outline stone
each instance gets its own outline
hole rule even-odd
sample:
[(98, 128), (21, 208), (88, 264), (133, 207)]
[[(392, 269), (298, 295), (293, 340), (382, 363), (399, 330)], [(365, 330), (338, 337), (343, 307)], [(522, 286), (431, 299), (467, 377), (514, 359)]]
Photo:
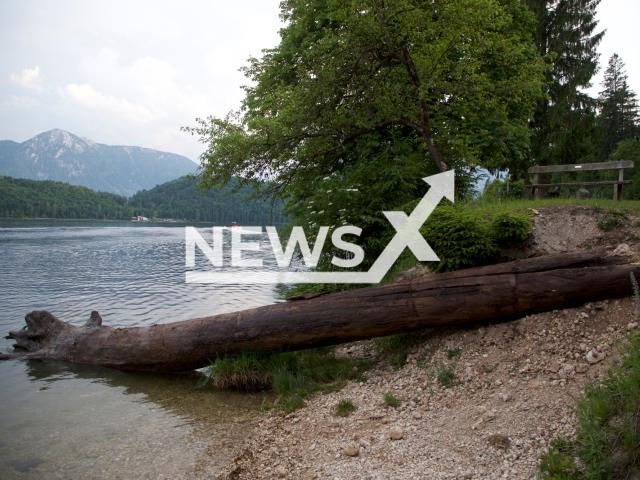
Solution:
[(541, 387), (539, 382), (536, 380), (530, 380), (527, 385), (530, 388), (534, 389), (538, 389)]
[(627, 329), (630, 331), (638, 327), (638, 322), (632, 322), (627, 325)]
[(422, 417), (422, 416), (419, 412), (415, 411), (417, 412), (413, 412), (412, 417), (417, 420), (421, 419)]
[(590, 193), (587, 189), (581, 188), (576, 192), (576, 198), (579, 199), (585, 200), (590, 198)]
[(629, 246), (629, 245), (623, 243), (623, 244), (618, 245), (614, 251), (613, 250), (612, 255), (630, 255), (632, 252)]
[(473, 474), (471, 470), (468, 470), (462, 473), (462, 478), (466, 480), (469, 479), (471, 479), (473, 476)]
[(351, 441), (344, 449), (344, 454), (348, 456), (357, 456), (359, 453), (360, 448), (358, 444), (357, 445), (355, 441)]
[(481, 415), (487, 412), (487, 408), (483, 406), (479, 406), (476, 408), (476, 412)]
[(399, 440), (403, 438), (404, 436), (404, 432), (402, 428), (397, 426), (393, 426), (389, 431), (389, 437), (393, 440)]
[(275, 472), (278, 478), (285, 478), (287, 473), (285, 468), (282, 466), (278, 466), (277, 468), (276, 466)]
[(553, 373), (558, 373), (559, 369), (560, 371), (560, 367), (557, 363), (553, 362), (549, 365), (549, 366), (548, 370)]
[(576, 366), (576, 372), (579, 373), (585, 373), (589, 368), (589, 364), (581, 363)]
[(508, 402), (508, 401), (512, 400), (512, 396), (509, 394), (504, 394), (503, 393), (502, 398), (504, 402)]
[(482, 416), (483, 422), (489, 422), (495, 419), (498, 416), (492, 411), (486, 411)]
[(591, 364), (596, 364), (600, 362), (605, 359), (605, 355), (603, 352), (599, 352), (595, 350), (590, 350), (587, 354), (585, 358), (588, 363)]

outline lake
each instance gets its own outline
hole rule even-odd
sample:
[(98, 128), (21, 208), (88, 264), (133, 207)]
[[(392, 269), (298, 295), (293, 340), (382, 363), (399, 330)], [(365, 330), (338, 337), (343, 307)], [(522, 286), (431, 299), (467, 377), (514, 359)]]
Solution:
[[(198, 389), (196, 373), (169, 375), (120, 371), (61, 362), (8, 360), (0, 362), (0, 477), (10, 479), (61, 478), (165, 478), (169, 479), (206, 477), (226, 461), (247, 430), (249, 419), (257, 412), (262, 399), (254, 395)], [(23, 328), (25, 315), (34, 310), (48, 310), (61, 320), (83, 325), (93, 309), (99, 312), (105, 326), (126, 327), (166, 323), (261, 306), (277, 302), (272, 285), (198, 285), (185, 283), (185, 224), (167, 223), (0, 219), (0, 352), (13, 352), (13, 342), (4, 338), (9, 331)], [(245, 254), (262, 258), (266, 268), (277, 268), (266, 234), (259, 238), (263, 250)], [(211, 225), (188, 223), (197, 227), (202, 236), (211, 242)], [(207, 269), (208, 264), (198, 251), (195, 269)], [(229, 248), (225, 248), (225, 265), (229, 264)], [(225, 231), (225, 246), (229, 246), (230, 234)]]

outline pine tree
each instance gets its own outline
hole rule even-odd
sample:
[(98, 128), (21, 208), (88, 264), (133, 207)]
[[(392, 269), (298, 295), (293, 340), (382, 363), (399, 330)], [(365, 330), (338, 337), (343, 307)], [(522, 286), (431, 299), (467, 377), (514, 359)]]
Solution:
[(548, 60), (550, 68), (547, 74), (547, 98), (539, 101), (530, 124), (532, 133), (529, 163), (542, 165), (574, 163), (588, 153), (592, 147), (590, 141), (595, 119), (596, 101), (579, 90), (591, 87), (590, 81), (598, 69), (598, 54), (596, 50), (605, 32), (594, 34), (598, 22), (595, 17), (600, 0), (525, 0), (539, 23), (533, 39), (540, 54)]
[(627, 83), (628, 76), (624, 70), (625, 64), (618, 55), (614, 54), (609, 60), (608, 67), (605, 73), (602, 85), (604, 89), (600, 94), (598, 101), (600, 110), (599, 121), (601, 132), (601, 142), (599, 155), (603, 160), (616, 150), (618, 143), (624, 140), (632, 138), (640, 133), (640, 127), (638, 123), (640, 117), (637, 96), (629, 87)]

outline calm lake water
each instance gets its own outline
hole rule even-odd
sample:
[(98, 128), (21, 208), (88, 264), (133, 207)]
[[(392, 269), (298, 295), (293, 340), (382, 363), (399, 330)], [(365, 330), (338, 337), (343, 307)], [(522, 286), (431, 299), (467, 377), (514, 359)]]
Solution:
[[(57, 362), (0, 360), (0, 478), (14, 479), (51, 478), (182, 478), (203, 476), (202, 459), (209, 458), (209, 464), (223, 464), (243, 432), (241, 426), (254, 414), (261, 399), (236, 393), (195, 390), (195, 374), (168, 375), (128, 372)], [(87, 321), (92, 310), (98, 310), (105, 326), (125, 327), (165, 323), (260, 306), (276, 302), (272, 285), (245, 286), (195, 285), (185, 283), (185, 224), (160, 224), (120, 222), (34, 220), (0, 220), (0, 352), (13, 352), (12, 341), (4, 339), (8, 331), (23, 328), (25, 314), (34, 310), (48, 310), (61, 320), (80, 325)], [(268, 248), (268, 236), (261, 238), (263, 250), (246, 254), (263, 258), (265, 266), (275, 269), (275, 259)], [(211, 241), (211, 225), (197, 225), (205, 240)], [(199, 252), (195, 268), (208, 269), (204, 258)], [(231, 241), (227, 231), (224, 243)]]

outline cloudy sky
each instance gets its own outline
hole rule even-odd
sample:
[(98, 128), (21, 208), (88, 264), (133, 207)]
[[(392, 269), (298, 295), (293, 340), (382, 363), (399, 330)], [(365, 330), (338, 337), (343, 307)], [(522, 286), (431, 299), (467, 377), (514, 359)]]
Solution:
[[(238, 107), (244, 93), (239, 87), (248, 81), (239, 70), (250, 56), (259, 56), (262, 49), (278, 45), (279, 0), (195, 1), (56, 1), (0, 0), (0, 126), (0, 138), (22, 142), (44, 131), (60, 128), (101, 143), (116, 145), (135, 145), (182, 154), (195, 161), (204, 148), (195, 138), (179, 130), (181, 126), (194, 125), (195, 117), (221, 116)], [(602, 0), (599, 10), (600, 28), (608, 30), (600, 47), (602, 71), (609, 57), (616, 51), (625, 62), (631, 88), (640, 95), (640, 30), (636, 24), (640, 14), (640, 0)], [(603, 72), (594, 79), (590, 93), (597, 97)]]

